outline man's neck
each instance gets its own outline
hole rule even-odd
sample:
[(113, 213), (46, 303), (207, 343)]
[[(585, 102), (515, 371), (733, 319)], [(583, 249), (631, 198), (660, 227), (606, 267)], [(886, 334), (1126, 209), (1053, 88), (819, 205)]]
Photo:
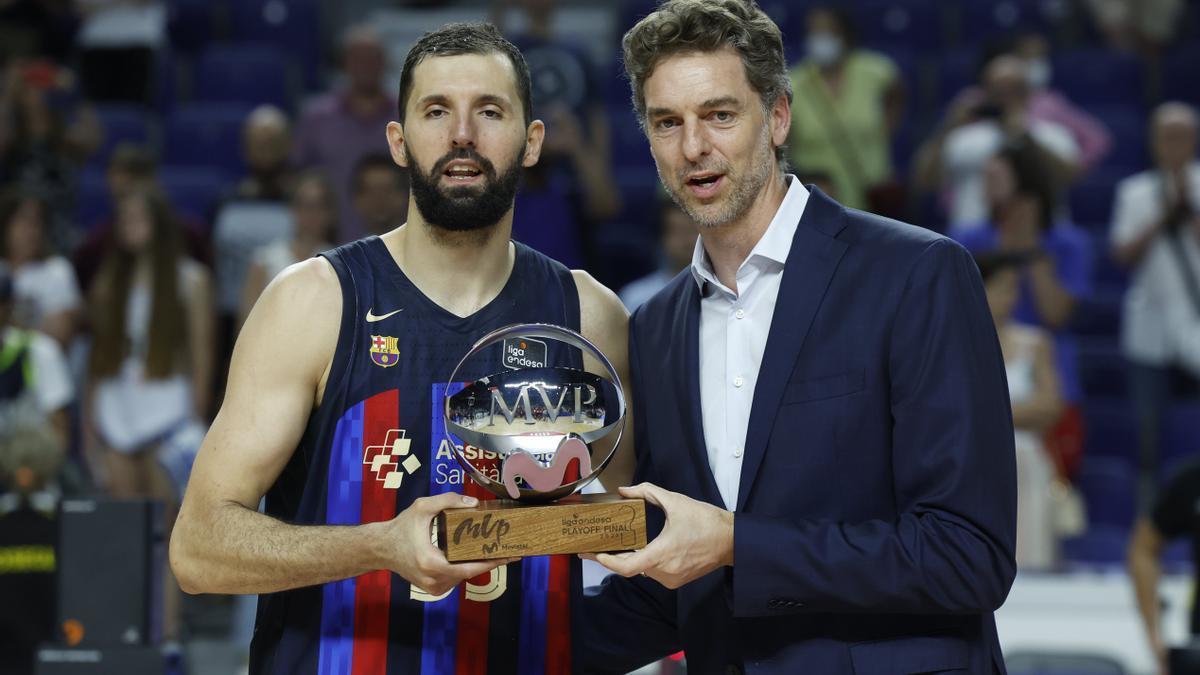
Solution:
[(741, 218), (726, 224), (702, 230), (701, 240), (718, 279), (723, 285), (737, 293), (736, 276), (738, 270), (765, 233), (782, 204), (788, 188), (784, 178), (774, 171), (749, 208)]
[(466, 232), (449, 232), (426, 223), (415, 206), (410, 208), (408, 223), (382, 237), (397, 264), (409, 279), (431, 300), (452, 314), (462, 317), (470, 316), (495, 299), (508, 281), (515, 259), (515, 249), (510, 243), (512, 213), (511, 209), (494, 227)]

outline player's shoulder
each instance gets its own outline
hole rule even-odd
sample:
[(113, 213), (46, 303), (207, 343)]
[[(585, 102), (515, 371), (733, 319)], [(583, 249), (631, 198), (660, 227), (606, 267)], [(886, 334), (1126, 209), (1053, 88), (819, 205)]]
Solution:
[(256, 309), (261, 307), (263, 313), (275, 320), (290, 320), (283, 317), (289, 317), (302, 322), (317, 321), (327, 317), (336, 324), (342, 302), (341, 286), (338, 276), (331, 263), (323, 257), (314, 257), (290, 265), (277, 275), (267, 286), (256, 305)]
[(599, 317), (603, 320), (626, 319), (628, 314), (623, 304), (615, 292), (595, 279), (591, 274), (584, 270), (575, 269), (570, 271), (576, 285), (579, 295), (581, 314)]

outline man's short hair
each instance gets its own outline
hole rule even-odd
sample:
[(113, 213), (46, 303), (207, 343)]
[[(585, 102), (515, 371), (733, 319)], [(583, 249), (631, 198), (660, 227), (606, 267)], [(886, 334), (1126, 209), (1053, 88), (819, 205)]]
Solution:
[(406, 104), (413, 85), (413, 70), (428, 57), (499, 53), (507, 57), (512, 65), (516, 78), (516, 86), (522, 107), (526, 126), (532, 122), (530, 71), (524, 58), (516, 46), (502, 36), (498, 29), (489, 23), (477, 22), (458, 22), (448, 24), (437, 30), (426, 34), (419, 39), (408, 52), (402, 69), (397, 100), (398, 118), (401, 124), (405, 122)]
[(128, 142), (121, 142), (115, 148), (109, 160), (108, 168), (140, 178), (152, 178), (157, 172), (157, 164), (153, 154), (143, 146)]
[[(641, 20), (624, 35), (623, 42), (624, 67), (631, 84), (633, 104), (640, 124), (645, 125), (646, 107), (644, 93), (645, 83), (661, 60), (672, 55), (699, 52), (714, 52), (730, 46), (739, 53), (749, 84), (760, 96), (764, 110), (769, 111), (781, 95), (792, 101), (792, 93), (780, 28), (751, 0), (667, 0), (655, 11)], [(782, 157), (783, 147), (776, 149), (777, 159)]]

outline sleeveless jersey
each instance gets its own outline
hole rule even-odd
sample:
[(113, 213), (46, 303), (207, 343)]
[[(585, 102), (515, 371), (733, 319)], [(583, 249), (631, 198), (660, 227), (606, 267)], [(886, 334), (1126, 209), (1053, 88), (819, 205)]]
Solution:
[[(381, 239), (371, 236), (323, 254), (336, 271), (342, 290), (343, 310), (338, 341), (323, 399), (309, 420), (300, 444), (266, 498), (266, 513), (283, 521), (304, 525), (350, 525), (391, 519), (419, 497), (454, 491), (485, 499), (494, 498), (465, 475), (452, 455), (444, 428), (442, 401), (452, 369), (478, 339), (493, 329), (519, 322), (553, 323), (579, 330), (579, 298), (569, 269), (517, 242), (513, 272), (497, 298), (468, 318), (456, 317), (428, 299), (400, 270)], [(571, 596), (581, 588), (579, 560), (573, 556), (530, 557), (464, 583), (437, 599), (392, 572), (379, 571), (333, 583), (260, 596), (251, 655), (251, 673), (342, 675), (385, 674), (442, 675), (558, 674), (571, 672), (571, 615), (581, 604)], [(467, 363), (450, 394), (469, 381), (542, 359), (582, 369), (580, 352), (562, 345), (523, 341), (490, 347)]]

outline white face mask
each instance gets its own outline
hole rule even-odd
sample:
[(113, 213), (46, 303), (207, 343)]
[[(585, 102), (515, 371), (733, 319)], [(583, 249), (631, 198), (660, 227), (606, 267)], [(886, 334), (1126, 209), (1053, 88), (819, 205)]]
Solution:
[(1027, 62), (1026, 75), (1027, 82), (1032, 89), (1040, 89), (1045, 87), (1050, 83), (1051, 77), (1051, 67), (1048, 61), (1044, 59), (1034, 59)]
[(834, 63), (842, 56), (843, 46), (841, 38), (833, 34), (822, 32), (810, 33), (807, 39), (806, 46), (809, 57), (819, 65), (828, 65)]

